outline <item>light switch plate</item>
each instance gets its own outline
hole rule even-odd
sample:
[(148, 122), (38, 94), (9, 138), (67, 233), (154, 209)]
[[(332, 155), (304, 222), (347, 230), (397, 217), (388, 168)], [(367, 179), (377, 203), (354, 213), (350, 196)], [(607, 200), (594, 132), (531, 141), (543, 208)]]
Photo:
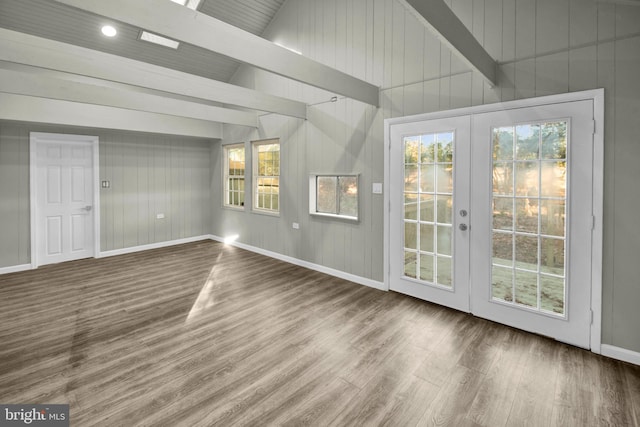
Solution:
[(383, 192), (383, 184), (381, 183), (373, 183), (372, 188), (373, 195), (374, 194), (382, 194)]

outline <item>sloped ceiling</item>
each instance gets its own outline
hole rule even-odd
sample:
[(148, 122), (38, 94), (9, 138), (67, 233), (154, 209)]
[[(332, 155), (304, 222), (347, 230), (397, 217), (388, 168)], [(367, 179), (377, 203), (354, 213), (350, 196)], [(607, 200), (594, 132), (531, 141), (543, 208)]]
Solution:
[[(118, 23), (118, 39), (108, 39), (102, 36), (99, 30), (106, 23), (105, 18), (49, 0), (0, 0), (0, 27), (133, 59), (207, 78), (228, 82), (239, 65), (237, 61), (192, 45), (183, 43), (175, 50), (145, 42), (139, 40), (139, 28), (124, 24)], [(203, 0), (197, 10), (256, 35), (261, 35), (284, 2), (284, 0)]]
[[(280, 98), (253, 90), (250, 96), (239, 95), (241, 88), (228, 84), (242, 62), (273, 73), (375, 106), (379, 103), (379, 88), (368, 82), (288, 50), (260, 37), (286, 0), (203, 0), (196, 13), (167, 0), (14, 0), (0, 0), (0, 29), (4, 32), (2, 61), (61, 71), (88, 77), (96, 77), (107, 69), (114, 69), (120, 72), (118, 79), (99, 77), (107, 81), (132, 85), (130, 73), (138, 73), (139, 78), (133, 85), (146, 88), (148, 79), (162, 79), (173, 73), (180, 73), (181, 86), (192, 86), (193, 79), (204, 78), (209, 82), (216, 82), (224, 91), (236, 93), (235, 102), (222, 99), (218, 94), (203, 99), (219, 107), (243, 108), (282, 114), (289, 103), (297, 103), (293, 117), (306, 118), (304, 102)], [(431, 9), (415, 12), (424, 19), (427, 26), (434, 26), (428, 21), (443, 16), (430, 10), (437, 6), (437, 10), (446, 12), (446, 21), (457, 26), (450, 39), (452, 47), (461, 46), (459, 52), (468, 59), (472, 66), (480, 63), (471, 55), (465, 55), (465, 51), (482, 50), (473, 37), (442, 0), (427, 0)], [(179, 40), (181, 44), (177, 50), (139, 40), (142, 28)], [(35, 93), (27, 87), (19, 91), (4, 84), (4, 92), (25, 96), (48, 97), (43, 91)], [(56, 48), (59, 54), (77, 52), (63, 60), (57, 57), (47, 63), (33, 63), (33, 58), (51, 57)], [(106, 24), (112, 24), (118, 28), (118, 37), (112, 39), (104, 37), (99, 30)], [(257, 110), (254, 105), (247, 105), (249, 100), (266, 96), (272, 97)], [(153, 90), (184, 96), (182, 92), (155, 85)], [(120, 68), (117, 62), (136, 61), (136, 66)], [(66, 65), (86, 57), (85, 62), (72, 69)], [(213, 114), (208, 121), (226, 123), (222, 117)], [(189, 102), (202, 102), (198, 93), (185, 96), (194, 98)], [(134, 103), (119, 108), (143, 109)], [(186, 113), (176, 113), (184, 117), (195, 118)], [(142, 78), (137, 68), (146, 69)], [(489, 57), (489, 69), (495, 62)], [(22, 42), (29, 38), (29, 48)], [(102, 100), (93, 98), (98, 105)]]

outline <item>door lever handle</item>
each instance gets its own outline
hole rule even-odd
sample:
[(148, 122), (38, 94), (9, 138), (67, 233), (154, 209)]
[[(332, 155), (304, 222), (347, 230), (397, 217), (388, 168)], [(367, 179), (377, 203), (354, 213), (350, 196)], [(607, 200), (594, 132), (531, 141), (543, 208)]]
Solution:
[(86, 206), (83, 208), (82, 209), (88, 212), (90, 212), (92, 210), (92, 206), (88, 205), (89, 206)]

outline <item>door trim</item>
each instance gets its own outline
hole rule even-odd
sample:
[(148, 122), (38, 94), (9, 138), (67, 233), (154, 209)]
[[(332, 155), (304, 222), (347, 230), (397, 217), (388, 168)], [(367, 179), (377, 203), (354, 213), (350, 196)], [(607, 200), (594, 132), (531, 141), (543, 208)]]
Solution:
[(602, 350), (601, 346), (602, 310), (602, 280), (604, 173), (604, 88), (584, 91), (562, 94), (468, 107), (452, 110), (442, 111), (388, 119), (384, 119), (384, 180), (387, 189), (384, 193), (384, 289), (389, 291), (390, 283), (390, 217), (391, 201), (389, 192), (390, 184), (390, 174), (391, 126), (399, 124), (491, 112), (528, 107), (535, 107), (566, 102), (585, 100), (592, 100), (594, 107), (594, 124), (593, 159), (593, 205), (594, 227), (592, 232), (591, 301), (592, 320), (590, 338), (592, 352), (600, 354)]
[(30, 246), (31, 268), (34, 269), (39, 266), (36, 243), (39, 230), (37, 224), (38, 213), (37, 194), (37, 154), (36, 147), (37, 143), (42, 143), (71, 142), (81, 144), (91, 144), (93, 151), (92, 161), (93, 175), (93, 207), (94, 225), (93, 229), (94, 247), (94, 258), (98, 258), (100, 251), (100, 208), (99, 151), (99, 137), (97, 136), (34, 132), (30, 132), (30, 163), (29, 167), (30, 175)]

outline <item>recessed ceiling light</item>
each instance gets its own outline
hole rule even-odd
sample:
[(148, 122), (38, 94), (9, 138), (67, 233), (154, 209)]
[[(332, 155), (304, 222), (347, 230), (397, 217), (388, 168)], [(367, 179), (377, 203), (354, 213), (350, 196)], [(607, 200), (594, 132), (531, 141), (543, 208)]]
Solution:
[(174, 40), (169, 39), (162, 36), (145, 31), (142, 31), (140, 35), (140, 40), (142, 40), (153, 43), (172, 48), (177, 49), (179, 45), (179, 42)]
[(117, 31), (113, 26), (109, 25), (104, 25), (101, 30), (104, 35), (108, 37), (114, 37), (117, 33)]

